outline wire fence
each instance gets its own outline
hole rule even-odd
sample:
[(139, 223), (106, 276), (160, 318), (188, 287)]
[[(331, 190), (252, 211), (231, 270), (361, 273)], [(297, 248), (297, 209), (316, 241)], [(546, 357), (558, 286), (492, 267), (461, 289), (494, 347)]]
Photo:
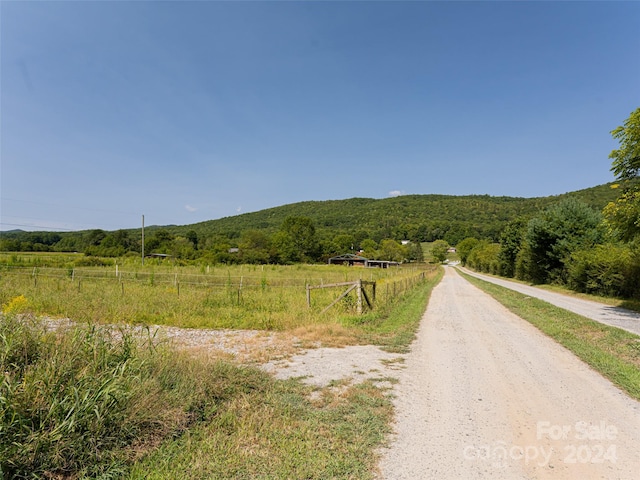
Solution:
[[(0, 265), (0, 274), (31, 279), (35, 288), (39, 282), (57, 278), (58, 282), (66, 280), (81, 290), (83, 284), (104, 282), (120, 284), (121, 292), (125, 293), (125, 285), (168, 286), (173, 287), (178, 295), (186, 288), (237, 291), (240, 300), (243, 292), (258, 289), (264, 291), (268, 289), (298, 289), (306, 295), (306, 290), (309, 285), (320, 285), (329, 284), (337, 280), (336, 275), (329, 275), (325, 278), (300, 276), (296, 278), (262, 275), (232, 275), (198, 274), (177, 272), (129, 271), (118, 268), (107, 269), (31, 267)], [(390, 298), (398, 296), (413, 288), (425, 278), (425, 270), (413, 269), (394, 273), (381, 278), (365, 271), (354, 272), (351, 277), (338, 280), (353, 281), (362, 280), (378, 283), (378, 296)]]
[[(264, 269), (243, 268), (244, 272), (255, 275), (231, 275), (242, 270), (218, 268), (210, 274), (184, 271), (173, 272), (133, 271), (113, 268), (17, 268), (0, 265), (0, 306), (9, 305), (15, 297), (23, 296), (27, 299), (29, 311), (36, 314), (84, 321), (164, 324), (184, 327), (283, 330), (316, 323), (334, 322), (342, 316), (359, 314), (357, 292), (338, 298), (345, 292), (343, 287), (318, 289), (309, 303), (307, 299), (307, 285), (319, 285), (358, 280), (369, 282), (372, 275), (376, 285), (375, 299), (371, 296), (372, 310), (376, 312), (402, 301), (405, 294), (433, 276), (436, 272), (423, 269), (404, 269), (393, 272), (372, 271), (357, 268), (333, 269), (312, 268)], [(334, 305), (330, 310), (326, 310), (327, 305)], [(315, 271), (323, 276), (314, 276)]]
[[(369, 274), (364, 270), (346, 278), (339, 278), (335, 275), (329, 275), (325, 277), (309, 277), (305, 276), (293, 277), (270, 276), (266, 274), (258, 275), (234, 275), (198, 274), (179, 272), (131, 271), (120, 269), (116, 266), (112, 269), (65, 268), (47, 267), (30, 267), (6, 265), (0, 265), (0, 272), (23, 276), (50, 278), (67, 278), (71, 280), (105, 280), (123, 282), (133, 282), (153, 284), (177, 284), (216, 287), (243, 286), (248, 287), (255, 286), (262, 287), (266, 286), (279, 287), (304, 287), (309, 284), (323, 284), (342, 280), (347, 281), (354, 281), (360, 279), (370, 281), (381, 280), (380, 276)], [(393, 274), (386, 277), (390, 279), (397, 277), (405, 278), (419, 275), (421, 270), (416, 268), (410, 271), (405, 270), (401, 275)]]

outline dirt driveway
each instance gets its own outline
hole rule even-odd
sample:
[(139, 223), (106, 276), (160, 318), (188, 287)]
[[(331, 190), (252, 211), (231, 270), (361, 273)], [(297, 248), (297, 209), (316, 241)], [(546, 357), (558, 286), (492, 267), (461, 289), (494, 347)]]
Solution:
[(565, 349), (462, 278), (453, 268), (447, 268), (445, 277), (434, 290), (411, 353), (407, 356), (405, 369), (399, 373), (400, 381), (395, 390), (397, 414), (396, 434), (389, 448), (383, 450), (380, 465), (382, 479), (636, 479), (640, 470), (640, 402), (631, 399)]

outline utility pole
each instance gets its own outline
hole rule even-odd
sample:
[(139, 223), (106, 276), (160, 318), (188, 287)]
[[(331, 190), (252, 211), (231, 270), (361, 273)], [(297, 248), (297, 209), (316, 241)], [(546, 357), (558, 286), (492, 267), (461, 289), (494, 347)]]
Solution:
[(142, 266), (144, 266), (144, 215), (142, 215), (142, 235), (141, 254)]

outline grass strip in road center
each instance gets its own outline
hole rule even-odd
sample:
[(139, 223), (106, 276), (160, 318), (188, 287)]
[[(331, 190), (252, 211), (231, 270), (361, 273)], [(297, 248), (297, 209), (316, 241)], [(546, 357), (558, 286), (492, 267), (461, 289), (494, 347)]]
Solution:
[(523, 294), (479, 279), (460, 272), (463, 277), (490, 295), (515, 314), (529, 322), (562, 345), (634, 398), (640, 400), (640, 336), (621, 329), (603, 324)]

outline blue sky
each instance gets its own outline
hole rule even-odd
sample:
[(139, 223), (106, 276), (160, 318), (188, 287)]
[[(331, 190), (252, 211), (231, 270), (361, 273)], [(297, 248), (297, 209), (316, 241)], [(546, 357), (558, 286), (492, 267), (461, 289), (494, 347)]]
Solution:
[(531, 197), (558, 194), (613, 181), (608, 155), (617, 145), (609, 133), (640, 105), (640, 2), (114, 2), (1, 2), (0, 7), (1, 229), (54, 230), (137, 228), (144, 213), (147, 225), (187, 224), (303, 201), (414, 194), (483, 194)]

